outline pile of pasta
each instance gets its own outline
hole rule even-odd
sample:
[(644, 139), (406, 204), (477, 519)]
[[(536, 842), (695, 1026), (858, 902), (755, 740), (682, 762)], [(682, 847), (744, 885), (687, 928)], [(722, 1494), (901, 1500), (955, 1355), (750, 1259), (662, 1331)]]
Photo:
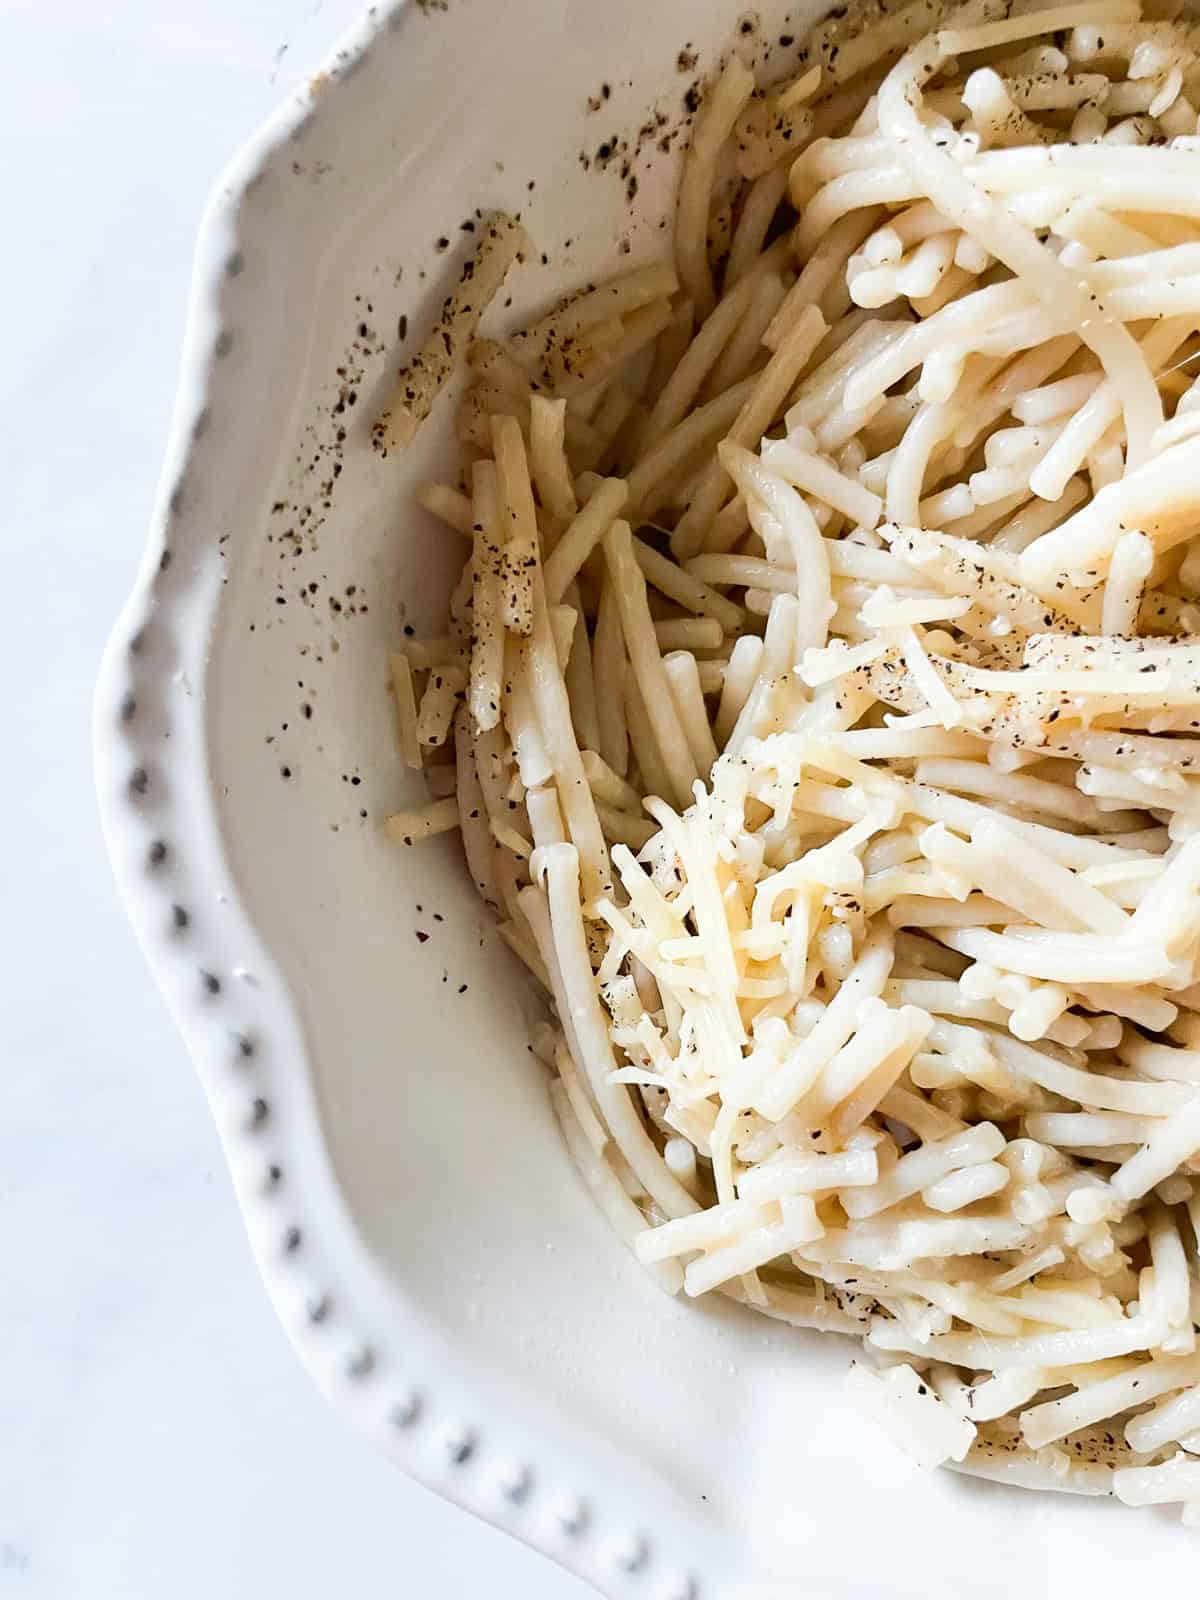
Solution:
[(1200, 1524), (1200, 619), (1193, 597), (1200, 574), (1200, 30), (1135, 0), (1092, 0), (1041, 11), (983, 2), (947, 16), (924, 1), (827, 20), (787, 80), (761, 86), (735, 49), (709, 82), (680, 178), (672, 261), (637, 266), (578, 294), (501, 342), (478, 336), (479, 315), (527, 241), (519, 223), (499, 217), (378, 427), (380, 446), (404, 443), (462, 353), (471, 376), (459, 413), (463, 480), (425, 489), (422, 502), (471, 542), (444, 638), (410, 642), (391, 662), (404, 752), (430, 779), (431, 804), (389, 819), (398, 842), (459, 827), (473, 878), (553, 1007), (535, 1039), (566, 1142), (600, 1207), (668, 1292), (724, 1294), (785, 1323), (861, 1336), (854, 1389), (921, 1459), (1019, 1483), (1181, 1505)]

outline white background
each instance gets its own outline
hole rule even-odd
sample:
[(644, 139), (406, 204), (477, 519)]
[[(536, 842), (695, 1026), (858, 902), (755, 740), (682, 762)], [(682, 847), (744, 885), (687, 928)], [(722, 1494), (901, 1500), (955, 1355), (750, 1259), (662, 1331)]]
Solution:
[(194, 233), (208, 187), (229, 155), (356, 18), (357, 0), (117, 0), (0, 0), (0, 170), (4, 170), (0, 276), (0, 1062), (0, 1595), (40, 1600), (352, 1600), (494, 1596), (578, 1600), (592, 1592), (536, 1556), (429, 1495), (377, 1459), (329, 1413), (293, 1358), (256, 1279), (200, 1092), (116, 905), (92, 800), (89, 739), (91, 685), (104, 639), (132, 577), (148, 519), (175, 379)]

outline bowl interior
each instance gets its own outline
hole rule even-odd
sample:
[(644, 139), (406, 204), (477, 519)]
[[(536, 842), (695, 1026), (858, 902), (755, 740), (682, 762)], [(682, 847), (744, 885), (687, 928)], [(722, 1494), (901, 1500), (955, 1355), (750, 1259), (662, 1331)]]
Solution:
[[(1153, 1519), (920, 1473), (852, 1412), (840, 1384), (852, 1347), (719, 1308), (665, 1299), (613, 1238), (568, 1164), (525, 1033), (538, 1001), (474, 895), (452, 836), (403, 853), (382, 839), (381, 817), (421, 793), (396, 756), (385, 660), (404, 629), (437, 634), (466, 546), (410, 501), (422, 479), (454, 475), (453, 396), (405, 454), (381, 462), (366, 433), (405, 329), (411, 350), (469, 248), (477, 208), (521, 209), (540, 255), (513, 274), (501, 323), (595, 273), (663, 256), (687, 91), (729, 38), (735, 15), (688, 1), (509, 0), (404, 7), (348, 82), (324, 92), (302, 133), (274, 156), (239, 206), (238, 258), (221, 291), (222, 356), (185, 518), (198, 564), (222, 563), (205, 679), (207, 759), (233, 882), (299, 1010), (304, 1059), (274, 1063), (294, 1119), (314, 1116), (349, 1225), (378, 1274), (380, 1340), (399, 1334), (415, 1366), (433, 1360), (461, 1392), (464, 1413), (504, 1419), (516, 1451), (559, 1462), (670, 1525), (696, 1570), (739, 1573), (730, 1593), (773, 1592), (788, 1579), (826, 1596), (874, 1594), (882, 1571), (893, 1595), (914, 1597), (966, 1581), (982, 1596), (1023, 1584), (1040, 1594), (1069, 1576), (1099, 1597), (1121, 1594), (1149, 1557), (1158, 1573), (1183, 1572), (1184, 1537)], [(781, 61), (816, 9), (774, 2), (746, 21)]]

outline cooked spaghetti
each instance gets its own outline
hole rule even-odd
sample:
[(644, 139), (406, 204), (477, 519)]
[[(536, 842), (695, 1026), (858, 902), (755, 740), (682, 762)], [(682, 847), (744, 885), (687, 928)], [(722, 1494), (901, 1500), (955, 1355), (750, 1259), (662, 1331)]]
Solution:
[(430, 774), (431, 805), (388, 820), (402, 844), (457, 826), (478, 888), (551, 1003), (535, 1040), (569, 1149), (610, 1222), (669, 1293), (721, 1293), (789, 1324), (861, 1336), (853, 1388), (921, 1460), (1018, 1482), (1200, 1510), (1200, 620), (1193, 597), (1200, 572), (1200, 29), (1133, 0), (1090, 0), (1039, 11), (985, 0), (947, 17), (923, 0), (820, 24), (792, 78), (762, 85), (734, 50), (710, 79), (680, 179), (672, 261), (645, 264), (589, 288), (501, 342), (474, 337), (481, 311), (523, 243), (518, 225), (500, 218), (429, 347), (402, 379), (380, 436), (402, 443), (428, 413), (461, 343), (471, 372), (459, 415), (463, 479), (424, 490), (422, 502), (472, 543), (443, 638), (405, 646), (392, 662), (403, 753)]

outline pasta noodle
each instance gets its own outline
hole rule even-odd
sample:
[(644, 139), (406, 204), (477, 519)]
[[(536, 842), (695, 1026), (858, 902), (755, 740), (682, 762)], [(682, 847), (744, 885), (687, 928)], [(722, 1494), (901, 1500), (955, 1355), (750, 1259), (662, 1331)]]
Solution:
[(594, 284), (505, 339), (479, 337), (479, 320), (526, 241), (518, 223), (499, 217), (375, 433), (391, 449), (421, 425), (460, 354), (470, 370), (459, 431), (470, 452), (460, 482), (423, 488), (420, 503), (471, 543), (444, 636), (406, 642), (389, 664), (403, 761), (428, 775), (431, 801), (387, 820), (401, 845), (459, 827), (473, 879), (552, 1008), (538, 1036), (563, 1137), (599, 1207), (667, 1293), (722, 1295), (791, 1325), (858, 1334), (883, 1371), (854, 1365), (853, 1393), (918, 1459), (1008, 1481), (1200, 1510), (1200, 619), (1200, 429), (1192, 367), (1200, 331), (1200, 60), (1194, 28), (1145, 18), (1139, 0), (945, 10), (917, 1), (830, 17), (791, 80), (762, 87), (735, 50), (713, 71), (682, 168), (670, 261), (650, 261)]

